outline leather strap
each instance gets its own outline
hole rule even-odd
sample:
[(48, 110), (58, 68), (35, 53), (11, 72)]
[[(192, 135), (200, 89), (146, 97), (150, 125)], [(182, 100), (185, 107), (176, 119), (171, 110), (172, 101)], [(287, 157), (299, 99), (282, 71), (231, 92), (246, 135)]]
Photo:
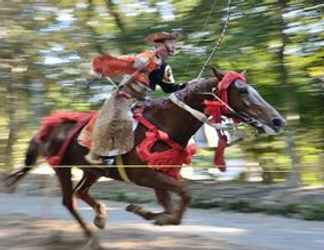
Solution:
[(130, 179), (129, 179), (125, 169), (125, 167), (123, 163), (122, 156), (120, 155), (119, 154), (116, 158), (116, 166), (119, 174), (122, 180), (126, 182), (131, 183)]
[(174, 104), (190, 113), (190, 114), (203, 123), (207, 123), (208, 121), (208, 117), (203, 113), (195, 109), (190, 107), (190, 106), (178, 99), (174, 92), (169, 97), (169, 98)]

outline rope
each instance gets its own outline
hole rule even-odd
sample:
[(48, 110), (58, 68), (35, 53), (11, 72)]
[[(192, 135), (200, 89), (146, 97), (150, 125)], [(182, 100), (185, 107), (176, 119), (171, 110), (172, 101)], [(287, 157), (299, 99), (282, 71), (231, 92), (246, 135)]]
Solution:
[[(204, 31), (206, 29), (209, 22), (209, 20), (214, 12), (216, 7), (217, 0), (215, 0), (210, 12), (209, 13), (206, 19), (205, 20), (204, 25), (203, 23), (202, 28), (201, 30)], [(186, 66), (186, 68), (185, 72), (188, 72), (189, 70), (189, 68), (191, 64), (190, 59), (192, 58), (192, 54), (190, 54), (188, 62)], [(198, 41), (197, 45), (199, 45), (202, 39), (202, 36)]]
[(221, 45), (224, 39), (227, 28), (229, 25), (230, 20), (230, 16), (231, 0), (227, 0), (227, 10), (226, 17), (222, 31), (215, 45), (207, 59), (197, 77), (197, 79), (200, 79), (206, 67), (214, 56), (216, 52), (217, 49), (220, 48)]

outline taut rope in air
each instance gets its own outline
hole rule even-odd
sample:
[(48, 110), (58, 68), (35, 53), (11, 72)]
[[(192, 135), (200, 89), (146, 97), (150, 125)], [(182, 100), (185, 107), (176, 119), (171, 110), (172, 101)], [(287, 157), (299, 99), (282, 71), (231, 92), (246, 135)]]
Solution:
[(208, 57), (201, 69), (197, 77), (197, 79), (200, 79), (207, 66), (210, 62), (212, 58), (213, 58), (215, 54), (217, 49), (220, 48), (221, 45), (224, 39), (226, 31), (229, 25), (230, 20), (230, 16), (231, 0), (228, 0), (227, 3), (227, 10), (226, 17), (222, 31), (214, 47)]

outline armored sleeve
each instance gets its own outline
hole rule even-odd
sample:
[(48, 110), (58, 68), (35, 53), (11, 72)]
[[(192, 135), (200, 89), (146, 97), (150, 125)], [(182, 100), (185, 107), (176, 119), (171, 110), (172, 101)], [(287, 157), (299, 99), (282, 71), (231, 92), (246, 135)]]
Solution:
[(176, 84), (174, 78), (171, 67), (167, 64), (164, 63), (157, 69), (151, 72), (149, 76), (150, 84), (151, 89), (154, 90), (156, 89), (156, 85), (159, 85), (165, 93), (171, 93), (184, 88), (186, 84)]

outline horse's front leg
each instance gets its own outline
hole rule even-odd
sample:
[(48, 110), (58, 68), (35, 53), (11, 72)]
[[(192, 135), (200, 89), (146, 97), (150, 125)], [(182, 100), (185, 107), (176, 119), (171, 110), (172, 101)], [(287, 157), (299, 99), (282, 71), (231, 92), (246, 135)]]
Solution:
[(96, 200), (89, 194), (89, 190), (92, 185), (99, 179), (99, 176), (89, 173), (91, 172), (84, 171), (84, 175), (83, 177), (77, 186), (76, 185), (75, 192), (76, 196), (81, 199), (85, 202), (91, 207), (92, 207), (95, 213), (94, 223), (98, 228), (103, 229), (105, 228), (107, 216), (107, 211), (105, 206), (103, 203)]
[(179, 195), (180, 197), (180, 203), (178, 208), (172, 210), (171, 213), (167, 214), (163, 214), (157, 217), (155, 223), (157, 225), (177, 225), (181, 224), (182, 219), (185, 212), (191, 201), (191, 197), (185, 185), (182, 184), (176, 181), (177, 185), (176, 185), (172, 188), (173, 192)]
[(154, 220), (165, 214), (171, 214), (172, 212), (171, 196), (169, 192), (165, 190), (157, 189), (155, 189), (155, 193), (158, 203), (163, 207), (164, 211), (160, 212), (153, 212), (146, 210), (140, 206), (132, 204), (128, 205), (126, 209), (128, 211), (138, 215), (147, 220)]
[[(181, 197), (180, 204), (178, 209), (173, 209), (170, 205), (168, 209), (167, 208), (168, 213), (164, 213), (154, 216), (155, 224), (162, 225), (176, 225), (180, 224), (184, 213), (187, 207), (189, 206), (191, 199), (190, 195), (185, 186), (177, 180), (164, 174), (151, 169), (145, 168), (140, 169), (129, 169), (128, 171), (132, 173), (133, 172), (132, 176), (136, 184), (143, 186), (150, 187), (156, 190), (160, 190), (165, 193), (175, 193)], [(169, 195), (168, 201), (165, 204), (171, 204), (171, 199)]]

